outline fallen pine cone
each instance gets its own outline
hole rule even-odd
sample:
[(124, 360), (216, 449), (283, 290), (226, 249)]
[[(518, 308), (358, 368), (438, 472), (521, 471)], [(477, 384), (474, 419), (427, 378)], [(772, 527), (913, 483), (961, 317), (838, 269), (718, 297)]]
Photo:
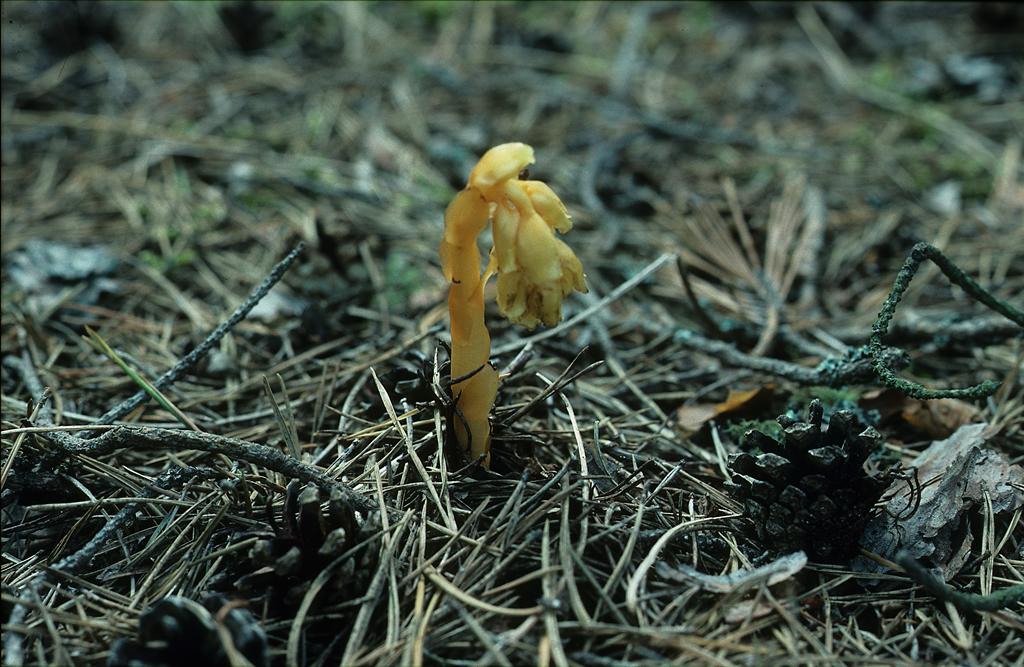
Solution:
[[(234, 583), (239, 592), (256, 595), (269, 594), (273, 602), (293, 607), (300, 603), (312, 580), (329, 567), (333, 569), (323, 596), (335, 600), (356, 598), (364, 592), (376, 567), (377, 549), (365, 542), (380, 531), (379, 513), (374, 512), (365, 517), (351, 507), (340, 493), (334, 493), (324, 504), (321, 492), (315, 485), (309, 484), (301, 488), (296, 481), (288, 485), (285, 504), (283, 526), (275, 526), (275, 536), (258, 540), (249, 552), (251, 570)], [(342, 557), (344, 562), (336, 563)]]
[(822, 430), (823, 407), (818, 399), (810, 403), (807, 422), (781, 417), (777, 420), (785, 431), (781, 442), (757, 430), (747, 431), (740, 442), (745, 450), (729, 460), (734, 481), (726, 483), (727, 489), (742, 502), (745, 516), (752, 521), (758, 541), (770, 552), (778, 554), (803, 550), (815, 561), (836, 563), (846, 561), (857, 553), (860, 538), (873, 507), (889, 483), (887, 476), (876, 476), (865, 471), (864, 464), (870, 453), (879, 447), (883, 436), (872, 427), (863, 428), (852, 412), (843, 410), (833, 413), (826, 429)]

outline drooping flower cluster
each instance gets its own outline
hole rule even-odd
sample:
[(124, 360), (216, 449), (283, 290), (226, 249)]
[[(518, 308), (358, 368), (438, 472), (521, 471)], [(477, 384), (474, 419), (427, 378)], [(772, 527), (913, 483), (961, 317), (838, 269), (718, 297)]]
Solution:
[(499, 146), (488, 151), (470, 176), (469, 188), (477, 190), (492, 207), (494, 245), (484, 280), (493, 272), (498, 276), (498, 303), (500, 311), (511, 321), (532, 330), (539, 322), (551, 327), (561, 319), (561, 304), (564, 297), (574, 290), (585, 292), (586, 288), (582, 265), (574, 253), (554, 232), (567, 233), (573, 226), (563, 203), (546, 183), (519, 179), (525, 168), (534, 161), (532, 148), (523, 144), (513, 143)]

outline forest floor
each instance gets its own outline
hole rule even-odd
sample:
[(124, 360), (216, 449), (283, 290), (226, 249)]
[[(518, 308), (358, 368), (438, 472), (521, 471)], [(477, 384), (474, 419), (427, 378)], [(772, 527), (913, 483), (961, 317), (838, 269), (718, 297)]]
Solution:
[[(1024, 392), (1020, 311), (1024, 304), (1024, 15), (1016, 4), (652, 3), (5, 3), (2, 10), (2, 605), (5, 665), (481, 665), (1020, 664), (1024, 657), (1024, 508)], [(582, 260), (590, 292), (567, 297), (560, 325), (526, 332), (488, 306), (494, 364), (502, 371), (489, 472), (445, 445), (452, 415), (446, 375), (447, 287), (437, 255), (445, 207), (488, 147), (515, 140), (535, 147), (531, 177), (547, 181), (568, 205), (575, 227), (563, 237)], [(780, 509), (784, 527), (769, 528), (743, 489), (777, 439), (840, 437), (842, 450), (872, 444), (846, 478), (826, 484), (828, 518), (815, 525), (807, 507)], [(918, 242), (942, 252), (923, 257), (883, 337), (871, 349), (872, 326)], [(925, 400), (881, 378), (875, 360), (932, 389), (982, 388)], [(796, 525), (805, 543), (772, 539)], [(882, 497), (851, 493), (866, 478)]]

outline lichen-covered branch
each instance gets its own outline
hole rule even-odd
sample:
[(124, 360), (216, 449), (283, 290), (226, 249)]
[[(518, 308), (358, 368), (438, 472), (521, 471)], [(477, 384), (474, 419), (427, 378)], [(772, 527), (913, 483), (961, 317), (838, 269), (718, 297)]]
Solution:
[(883, 383), (916, 399), (959, 398), (977, 399), (991, 395), (999, 386), (999, 382), (987, 381), (970, 387), (934, 390), (929, 389), (920, 384), (898, 377), (884, 357), (882, 340), (886, 333), (899, 303), (924, 260), (928, 259), (935, 263), (951, 282), (962, 288), (965, 292), (994, 311), (1006, 317), (1024, 329), (1024, 312), (992, 295), (955, 265), (935, 247), (925, 243), (918, 243), (914, 247), (898, 274), (873, 326), (869, 344), (875, 370)]
[[(839, 387), (855, 384), (873, 384), (877, 378), (874, 368), (874, 357), (865, 346), (853, 348), (841, 357), (828, 357), (813, 368), (777, 359), (750, 355), (741, 351), (731, 344), (710, 339), (689, 330), (682, 329), (676, 332), (674, 340), (685, 347), (714, 357), (728, 366), (747, 369), (790, 380), (805, 385)], [(890, 366), (903, 368), (910, 363), (906, 354), (896, 348), (883, 348), (881, 355)]]

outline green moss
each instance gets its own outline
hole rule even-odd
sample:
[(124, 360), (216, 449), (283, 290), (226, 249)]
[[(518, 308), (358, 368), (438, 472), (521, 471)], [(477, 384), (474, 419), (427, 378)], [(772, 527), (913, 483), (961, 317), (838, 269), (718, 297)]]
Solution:
[(193, 212), (193, 218), (203, 226), (215, 224), (224, 219), (227, 213), (225, 207), (221, 201), (212, 201), (200, 204), (196, 206)]
[(939, 180), (955, 180), (960, 183), (962, 196), (966, 198), (987, 197), (992, 186), (991, 178), (985, 165), (977, 160), (973, 160), (961, 153), (951, 153), (945, 152), (938, 155), (937, 162), (937, 170), (944, 176)]
[(943, 182), (952, 180), (960, 183), (962, 196), (966, 198), (985, 198), (992, 188), (991, 178), (986, 165), (959, 151), (942, 150), (932, 138), (923, 140), (924, 147), (918, 153), (929, 157), (910, 161), (904, 164), (905, 170), (910, 174), (915, 188), (922, 192), (926, 191)]
[(223, 130), (223, 137), (228, 139), (251, 140), (256, 138), (256, 127), (249, 119), (243, 119), (236, 122), (226, 125)]
[(724, 426), (722, 430), (732, 441), (738, 443), (742, 441), (742, 437), (748, 430), (756, 430), (776, 439), (781, 439), (783, 434), (781, 426), (774, 420), (760, 420), (746, 419), (732, 422)]
[(316, 166), (308, 166), (302, 169), (303, 177), (313, 183), (323, 183), (325, 180), (322, 171)]
[(851, 409), (850, 406), (856, 407), (860, 396), (859, 390), (851, 389), (838, 389), (830, 387), (811, 386), (797, 388), (791, 395), (786, 405), (787, 409), (796, 410), (804, 418), (808, 406), (815, 397), (821, 401), (826, 414), (837, 409)]
[(432, 22), (443, 20), (452, 14), (456, 8), (456, 3), (449, 0), (417, 0), (411, 3), (412, 7), (420, 13), (425, 18)]
[(196, 260), (196, 255), (194, 251), (190, 249), (186, 249), (167, 257), (148, 250), (142, 250), (139, 254), (139, 259), (146, 265), (161, 273), (165, 273), (173, 269), (190, 265)]
[(704, 1), (686, 3), (685, 7), (686, 11), (686, 24), (690, 31), (690, 37), (701, 37), (711, 34), (715, 26), (715, 20), (713, 3)]
[(384, 293), (389, 305), (399, 309), (407, 306), (409, 299), (416, 290), (425, 283), (425, 275), (409, 257), (399, 253), (393, 253), (388, 256), (383, 268), (385, 286)]
[(895, 86), (897, 79), (897, 73), (896, 68), (892, 62), (886, 61), (880, 61), (868, 70), (866, 78), (868, 82), (880, 88), (888, 90), (892, 90)]
[(241, 204), (251, 209), (273, 208), (277, 200), (275, 196), (272, 192), (257, 190), (252, 190), (238, 195), (238, 199)]

